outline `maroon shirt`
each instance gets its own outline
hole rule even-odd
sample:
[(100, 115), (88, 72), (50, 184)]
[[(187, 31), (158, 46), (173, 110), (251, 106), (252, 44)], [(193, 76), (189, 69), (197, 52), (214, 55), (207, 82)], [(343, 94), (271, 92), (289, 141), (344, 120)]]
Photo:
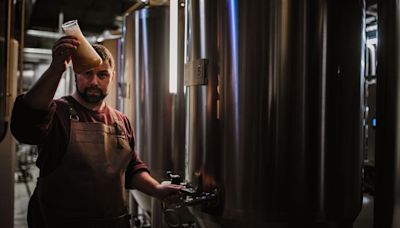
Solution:
[[(49, 110), (47, 111), (33, 109), (28, 106), (23, 99), (23, 95), (19, 95), (16, 99), (13, 110), (11, 121), (11, 130), (16, 139), (21, 142), (27, 144), (38, 145), (39, 155), (36, 164), (39, 168), (41, 177), (45, 176), (57, 168), (66, 152), (67, 146), (69, 141), (70, 133), (69, 105), (73, 106), (81, 122), (98, 122), (112, 126), (113, 119), (110, 113), (110, 107), (107, 106), (100, 111), (93, 111), (84, 107), (71, 96), (67, 96), (63, 99), (53, 100)], [(148, 171), (147, 166), (138, 158), (135, 145), (134, 134), (129, 121), (125, 115), (118, 111), (114, 110), (119, 121), (123, 124), (122, 129), (128, 137), (131, 148), (135, 151), (125, 173), (126, 181), (126, 185), (128, 185), (134, 174), (140, 170)], [(125, 186), (128, 188), (133, 188), (133, 186)], [(64, 99), (68, 100), (70, 104), (67, 103)]]

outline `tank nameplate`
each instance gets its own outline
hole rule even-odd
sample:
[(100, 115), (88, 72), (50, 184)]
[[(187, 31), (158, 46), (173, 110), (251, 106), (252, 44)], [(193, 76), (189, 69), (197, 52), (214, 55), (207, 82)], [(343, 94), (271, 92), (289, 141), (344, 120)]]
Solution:
[(206, 85), (208, 81), (207, 78), (207, 66), (208, 60), (206, 59), (196, 59), (184, 65), (184, 80), (185, 86), (187, 86)]

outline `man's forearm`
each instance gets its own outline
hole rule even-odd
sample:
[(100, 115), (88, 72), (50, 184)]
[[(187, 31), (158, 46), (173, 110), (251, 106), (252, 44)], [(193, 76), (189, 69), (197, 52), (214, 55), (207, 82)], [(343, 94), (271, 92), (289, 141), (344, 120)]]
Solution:
[(49, 67), (43, 74), (40, 78), (29, 91), (25, 94), (24, 98), (23, 98), (28, 105), (33, 108), (41, 110), (47, 110), (49, 107), (57, 89), (60, 80), (62, 76), (63, 72), (57, 71)]
[(160, 183), (156, 180), (146, 171), (142, 171), (134, 175), (133, 182), (133, 184), (134, 188), (151, 196), (158, 198), (159, 196), (158, 197), (157, 187)]
[(52, 61), (49, 67), (31, 89), (24, 95), (24, 100), (27, 104), (33, 108), (41, 110), (47, 110), (49, 107), (54, 96), (63, 73), (66, 70), (68, 62), (70, 62), (71, 56), (76, 52), (77, 48), (80, 44), (76, 37), (70, 36), (65, 36), (57, 40), (54, 45), (52, 49)]

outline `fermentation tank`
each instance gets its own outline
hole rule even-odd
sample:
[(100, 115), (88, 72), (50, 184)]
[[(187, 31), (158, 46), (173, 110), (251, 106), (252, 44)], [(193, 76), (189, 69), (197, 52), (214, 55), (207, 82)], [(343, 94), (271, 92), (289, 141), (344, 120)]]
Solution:
[(184, 40), (179, 40), (180, 50), (179, 63), (184, 64), (184, 71), (179, 74), (177, 94), (168, 93), (168, 24), (168, 8), (161, 7), (138, 10), (127, 18), (133, 23), (130, 28), (133, 35), (127, 42), (132, 43), (133, 63), (134, 67), (135, 125), (138, 152), (143, 160), (149, 164), (152, 174), (159, 180), (165, 179), (164, 173), (169, 170), (182, 176), (188, 195), (186, 203), (167, 205), (161, 218), (153, 209), (153, 227), (169, 227), (189, 226), (210, 228), (217, 227), (323, 227), (342, 228), (351, 227), (360, 210), (362, 197), (361, 186), (363, 92), (363, 56), (365, 43), (364, 30), (364, 0), (326, 0), (254, 0), (186, 0), (185, 5), (185, 16), (180, 14), (180, 27), (185, 20)]
[(218, 192), (218, 205), (203, 205), (190, 207), (198, 227), (302, 227), (351, 227), (360, 210), (362, 197), (361, 186), (363, 92), (364, 14), (364, 1), (308, 0), (303, 1), (291, 0), (252, 1), (238, 0), (187, 0), (186, 5), (187, 18), (185, 71), (186, 93), (186, 146), (187, 161), (185, 179), (198, 192)]
[[(183, 71), (178, 71), (178, 89), (175, 93), (171, 93), (169, 87), (169, 7), (162, 6), (139, 9), (126, 18), (125, 55), (127, 67), (131, 69), (134, 74), (127, 77), (132, 77), (133, 90), (131, 94), (134, 98), (134, 127), (136, 138), (136, 148), (139, 156), (148, 166), (153, 177), (161, 182), (168, 179), (166, 173), (168, 171), (183, 175), (184, 155), (184, 142), (185, 134), (183, 85)], [(132, 191), (141, 207), (152, 215), (153, 227), (158, 227), (160, 206), (159, 201), (151, 202), (151, 198), (137, 191)], [(179, 58), (184, 58), (182, 54)], [(183, 50), (183, 41), (181, 46)]]

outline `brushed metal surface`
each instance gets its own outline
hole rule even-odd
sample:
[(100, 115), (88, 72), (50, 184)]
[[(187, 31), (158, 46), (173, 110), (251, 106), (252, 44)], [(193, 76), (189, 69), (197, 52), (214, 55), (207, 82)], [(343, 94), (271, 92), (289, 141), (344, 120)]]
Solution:
[[(362, 67), (364, 40), (364, 1), (331, 1), (327, 0), (291, 1), (259, 1), (229, 0), (224, 1), (198, 0), (188, 0), (187, 5), (188, 24), (187, 33), (187, 61), (202, 58), (208, 59), (208, 86), (187, 87), (186, 136), (187, 160), (185, 178), (203, 191), (217, 187), (223, 190), (223, 211), (209, 212), (201, 207), (192, 209), (200, 221), (205, 220), (230, 227), (243, 227), (250, 224), (268, 227), (294, 227), (293, 224), (331, 224), (331, 228), (350, 226), (360, 211), (361, 198), (363, 74)], [(212, 215), (210, 220), (204, 213)]]
[[(184, 143), (185, 135), (183, 79), (183, 53), (178, 56), (180, 65), (178, 68), (178, 89), (176, 94), (169, 93), (169, 7), (156, 7), (138, 10), (128, 18), (134, 23), (130, 23), (133, 27), (128, 30), (133, 32), (128, 37), (132, 38), (126, 42), (134, 43), (132, 50), (127, 50), (134, 53), (133, 58), (127, 64), (133, 64), (134, 74), (127, 77), (134, 77), (134, 95), (135, 99), (134, 112), (134, 128), (136, 135), (136, 148), (140, 158), (148, 165), (152, 176), (161, 182), (167, 180), (166, 172), (168, 170), (183, 176), (184, 168)], [(150, 197), (146, 195), (133, 192), (136, 199), (142, 208), (152, 213), (153, 227), (160, 227), (161, 215), (157, 207), (160, 206), (160, 202), (155, 200), (152, 204)], [(183, 51), (183, 36), (181, 36), (179, 49)], [(183, 28), (183, 24), (179, 26)]]

